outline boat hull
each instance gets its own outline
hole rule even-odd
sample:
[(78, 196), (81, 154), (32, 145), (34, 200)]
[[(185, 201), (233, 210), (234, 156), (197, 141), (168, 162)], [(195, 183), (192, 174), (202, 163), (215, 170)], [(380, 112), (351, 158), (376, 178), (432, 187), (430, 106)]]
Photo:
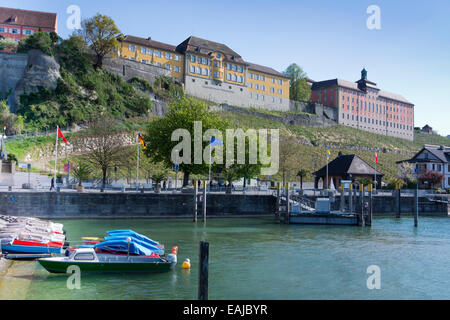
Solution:
[(107, 262), (86, 262), (64, 261), (57, 261), (49, 259), (41, 259), (37, 261), (48, 271), (52, 273), (67, 273), (67, 269), (71, 266), (75, 266), (79, 267), (81, 272), (94, 273), (158, 273), (170, 271), (175, 265), (175, 263), (166, 262), (144, 263)]
[(37, 245), (17, 245), (13, 244), (11, 245), (3, 245), (2, 244), (1, 249), (3, 253), (31, 253), (38, 254), (53, 253), (58, 254), (62, 253), (62, 247), (39, 246)]

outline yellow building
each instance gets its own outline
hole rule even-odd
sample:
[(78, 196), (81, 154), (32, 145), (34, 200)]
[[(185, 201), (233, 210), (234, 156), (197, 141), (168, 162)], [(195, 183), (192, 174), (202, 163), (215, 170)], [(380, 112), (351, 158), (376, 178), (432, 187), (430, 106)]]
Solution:
[(137, 61), (170, 70), (172, 76), (182, 83), (187, 94), (216, 102), (247, 107), (281, 110), (289, 110), (289, 79), (279, 72), (271, 68), (247, 62), (237, 53), (224, 44), (191, 36), (177, 46), (170, 45), (147, 38), (141, 38), (127, 35), (121, 40), (120, 57)]

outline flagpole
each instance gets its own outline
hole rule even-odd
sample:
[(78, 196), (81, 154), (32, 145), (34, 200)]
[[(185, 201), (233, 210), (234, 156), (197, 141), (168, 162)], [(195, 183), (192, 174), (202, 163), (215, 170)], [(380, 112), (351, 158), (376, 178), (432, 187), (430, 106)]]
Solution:
[(136, 182), (136, 189), (138, 189), (139, 172), (139, 132), (138, 135), (136, 137), (137, 153), (137, 165)]
[(208, 182), (209, 180), (208, 184), (209, 183), (208, 189), (210, 192), (211, 178), (211, 150), (212, 148), (210, 143), (209, 152), (209, 178)]
[(375, 152), (375, 158), (374, 156), (375, 160), (374, 158), (375, 164), (375, 169), (374, 176), (374, 180), (375, 190), (377, 187), (376, 172), (377, 172), (376, 169), (377, 160), (377, 156)]
[(328, 168), (329, 152), (329, 148), (327, 145), (326, 152), (327, 152), (326, 157), (327, 161), (326, 166), (326, 185), (328, 191)]
[(55, 153), (55, 158), (54, 175), (54, 181), (56, 187), (56, 183), (57, 167), (58, 149), (58, 139), (59, 125), (57, 125), (56, 134), (55, 148), (56, 152)]

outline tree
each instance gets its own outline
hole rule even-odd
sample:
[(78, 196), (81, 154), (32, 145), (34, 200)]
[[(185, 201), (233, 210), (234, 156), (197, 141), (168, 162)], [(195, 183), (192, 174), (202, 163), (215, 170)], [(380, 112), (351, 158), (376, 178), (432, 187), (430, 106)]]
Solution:
[(18, 42), (17, 44), (16, 40), (8, 38), (6, 39), (2, 38), (4, 39), (0, 39), (0, 50), (3, 50), (12, 51), (18, 47)]
[(445, 177), (442, 173), (435, 171), (427, 171), (419, 175), (419, 180), (423, 183), (427, 183), (430, 188), (435, 187), (435, 186), (440, 187)]
[(304, 169), (300, 169), (297, 173), (297, 177), (300, 177), (300, 189), (303, 189), (303, 178), (307, 176), (308, 172), (308, 171)]
[(98, 167), (101, 171), (102, 175), (102, 188), (105, 188), (108, 170), (115, 164), (119, 162), (121, 157), (121, 150), (124, 145), (124, 138), (114, 119), (108, 116), (104, 116), (102, 117), (98, 117), (89, 124), (89, 128), (85, 131), (81, 131), (78, 135), (73, 138), (74, 149), (88, 152), (82, 155), (82, 159), (90, 164), (94, 167)]
[(39, 31), (29, 36), (28, 36), (20, 42), (17, 51), (19, 53), (26, 53), (32, 49), (36, 49), (41, 51), (48, 55), (53, 56), (54, 54), (54, 47), (55, 45), (54, 36), (52, 36), (46, 32)]
[[(184, 173), (183, 180), (183, 187), (188, 184), (190, 174), (207, 174), (209, 169), (208, 163), (203, 161), (203, 156), (201, 164), (195, 164), (194, 153), (194, 122), (199, 120), (202, 124), (202, 128), (203, 132), (209, 129), (217, 129), (223, 133), (227, 126), (227, 122), (214, 113), (211, 113), (203, 102), (190, 98), (183, 98), (169, 103), (169, 109), (168, 113), (165, 117), (149, 123), (147, 131), (143, 138), (146, 142), (147, 146), (145, 153), (155, 162), (160, 162), (167, 168), (172, 168), (173, 164), (172, 157), (172, 151), (180, 142), (171, 140), (173, 132), (178, 129), (185, 129), (189, 132), (191, 141), (187, 142), (191, 147), (190, 164), (185, 162), (179, 164), (179, 170)], [(211, 143), (201, 140), (202, 154), (204, 149)], [(186, 150), (179, 150), (180, 156), (184, 157)], [(212, 164), (212, 171), (219, 166)]]
[(279, 160), (279, 171), (277, 175), (281, 175), (282, 181), (284, 185), (287, 181), (287, 180), (293, 177), (296, 173), (298, 158), (298, 150), (294, 147), (297, 143), (296, 138), (289, 136), (285, 135), (280, 137)]
[(307, 101), (309, 100), (311, 92), (311, 88), (307, 82), (307, 74), (303, 71), (301, 67), (294, 63), (293, 63), (282, 73), (290, 79), (290, 99), (294, 100)]
[(118, 39), (123, 35), (116, 25), (113, 19), (105, 15), (97, 14), (97, 15), (82, 22), (82, 26), (81, 33), (86, 43), (96, 53), (96, 62), (94, 65), (96, 69), (102, 67), (104, 57), (120, 46)]
[(240, 171), (238, 167), (235, 165), (230, 166), (230, 167), (223, 169), (221, 175), (228, 184), (226, 189), (226, 193), (232, 193), (232, 182), (236, 180), (242, 176)]
[(80, 162), (72, 169), (72, 173), (75, 178), (78, 182), (78, 186), (82, 187), (82, 181), (87, 179), (90, 177), (92, 170), (91, 172), (91, 168), (89, 164), (85, 162)]

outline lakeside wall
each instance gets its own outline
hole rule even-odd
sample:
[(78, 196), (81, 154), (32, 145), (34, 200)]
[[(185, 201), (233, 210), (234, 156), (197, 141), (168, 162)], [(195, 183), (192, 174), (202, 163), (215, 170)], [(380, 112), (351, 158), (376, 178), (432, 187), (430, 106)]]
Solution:
[[(193, 194), (174, 194), (164, 193), (160, 194), (148, 193), (83, 193), (29, 192), (1, 192), (0, 197), (0, 214), (54, 219), (69, 218), (150, 218), (173, 217), (193, 217)], [(269, 215), (275, 212), (276, 201), (274, 197), (265, 195), (219, 194), (212, 194), (207, 197), (208, 216)], [(199, 202), (200, 211), (201, 206)]]

